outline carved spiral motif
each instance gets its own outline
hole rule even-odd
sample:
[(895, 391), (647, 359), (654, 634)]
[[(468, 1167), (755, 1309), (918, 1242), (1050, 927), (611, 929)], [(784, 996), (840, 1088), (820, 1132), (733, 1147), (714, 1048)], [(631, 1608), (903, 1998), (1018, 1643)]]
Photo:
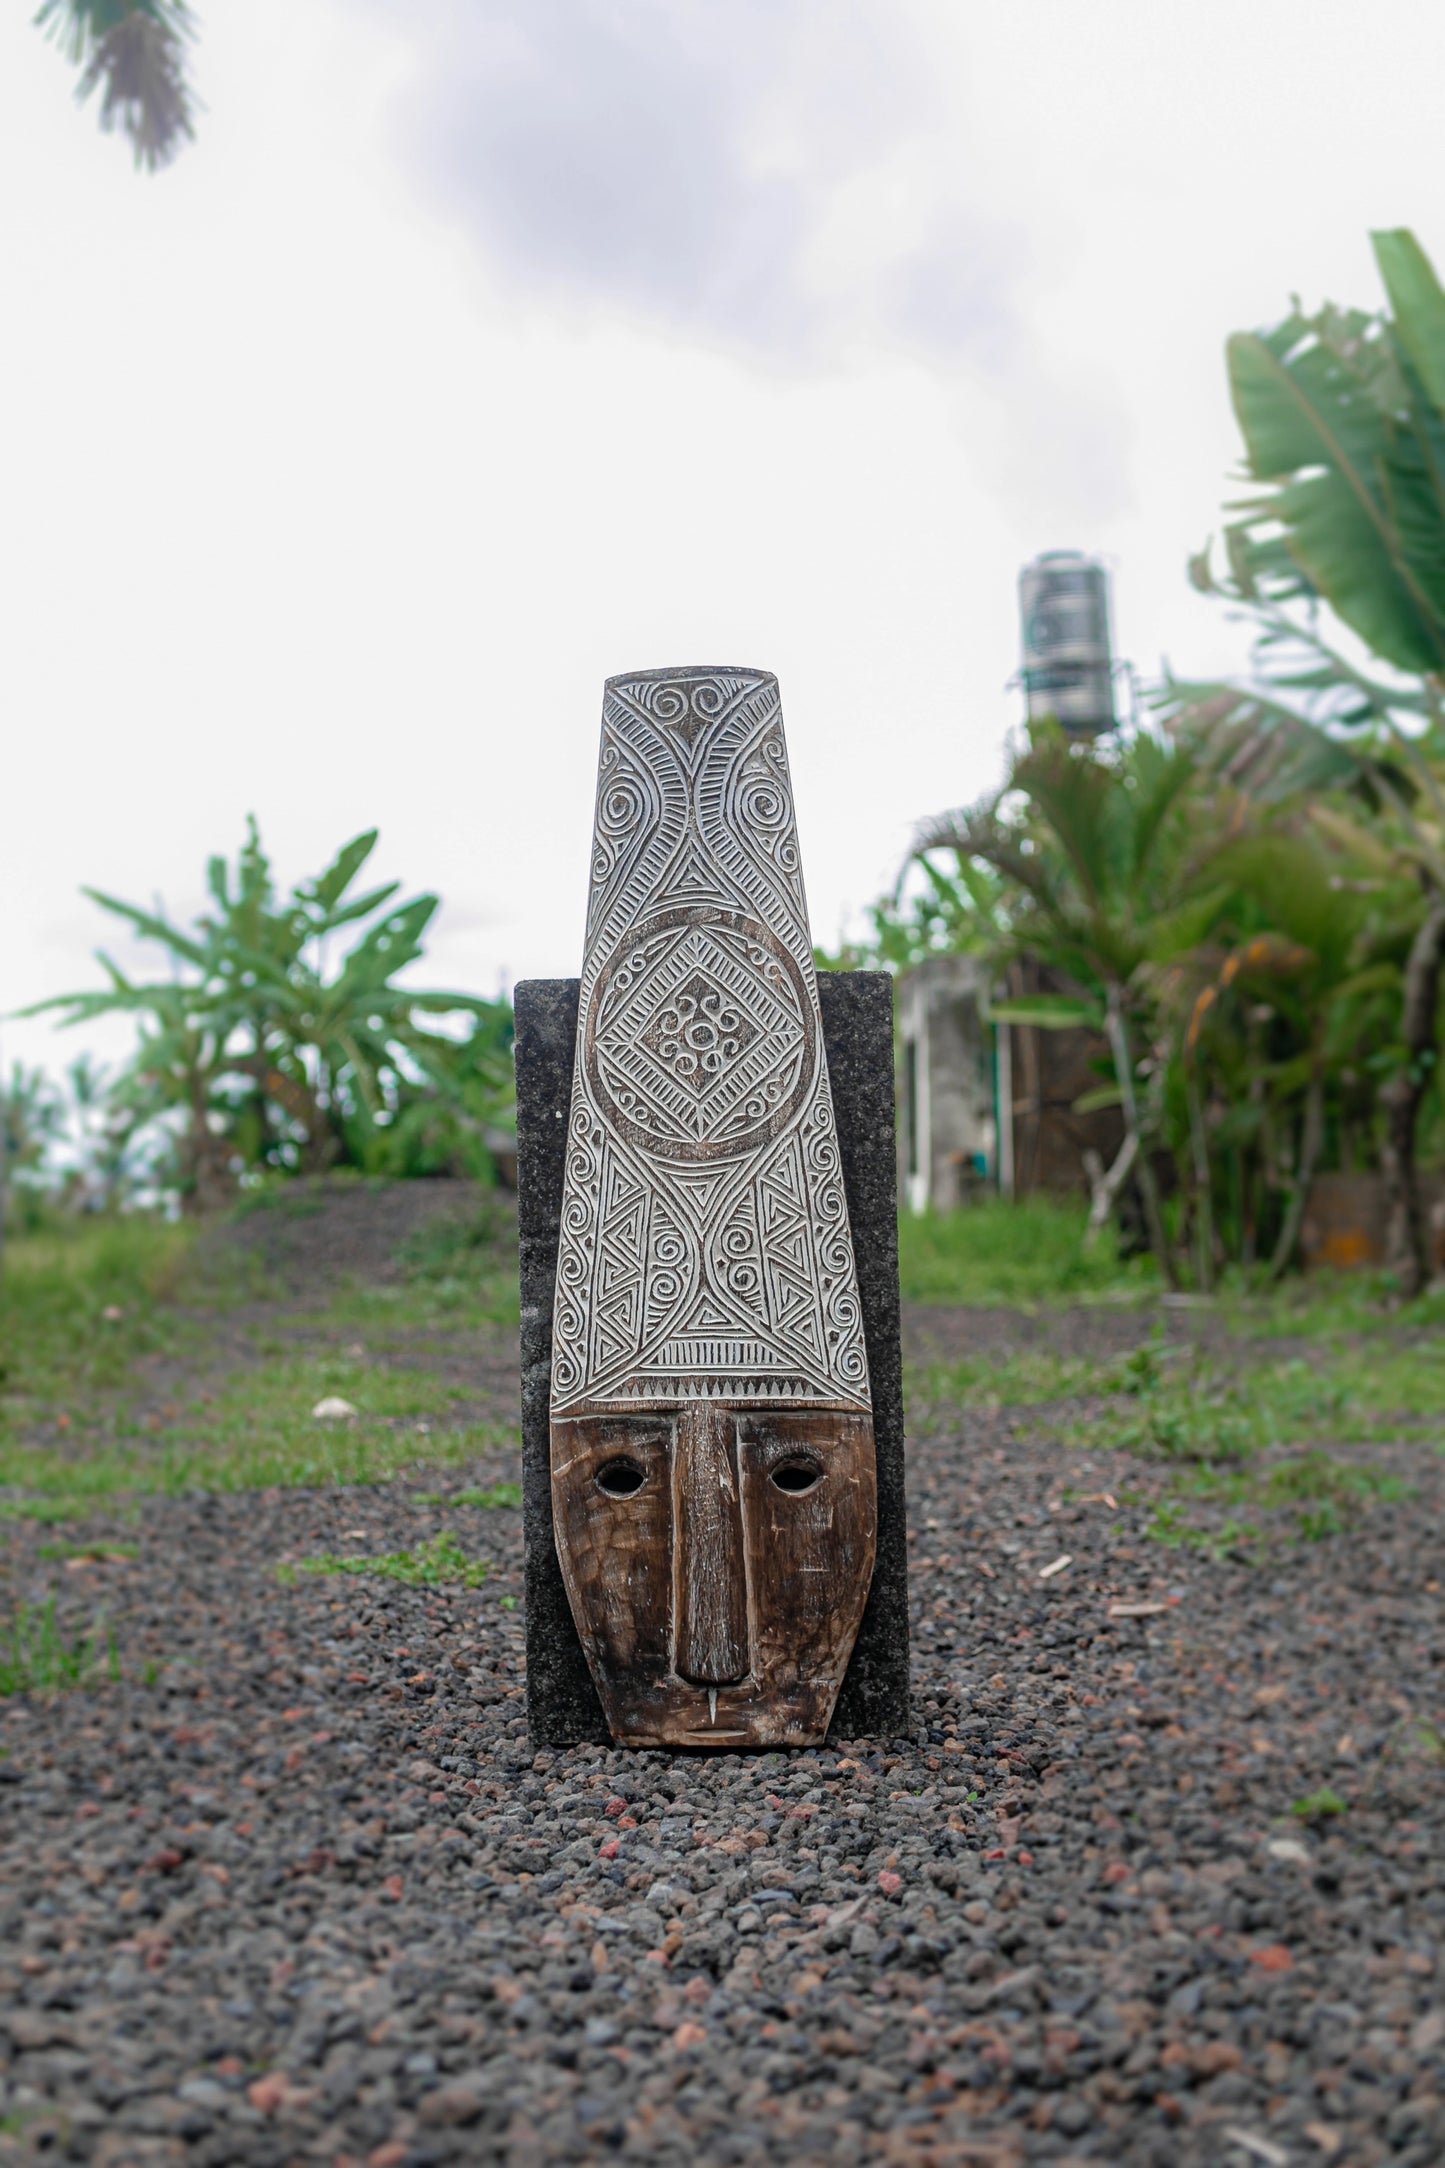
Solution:
[(726, 1065), (737, 1058), (742, 1048), (743, 1017), (740, 1010), (726, 1002), (722, 994), (710, 989), (695, 994), (681, 992), (657, 1019), (657, 1056), (671, 1067), (675, 1075), (693, 1080), (721, 1075)]
[(665, 723), (676, 723), (686, 717), (689, 711), (689, 693), (686, 687), (674, 683), (652, 687), (647, 696), (647, 705), (654, 718)]
[(839, 1153), (828, 1092), (777, 683), (764, 673), (720, 670), (611, 680), (604, 711), (576, 1080), (568, 1139), (554, 1329), (553, 1408), (638, 1403), (716, 1392), (728, 1376), (749, 1396), (867, 1407), (867, 1368)]
[(739, 913), (698, 906), (670, 910), (629, 931), (597, 977), (584, 1030), (582, 1060), (594, 1105), (623, 1139), (667, 1160), (696, 1161), (736, 1157), (763, 1144), (804, 1103), (816, 1073), (817, 1031), (813, 1006), (800, 969), (765, 926)]

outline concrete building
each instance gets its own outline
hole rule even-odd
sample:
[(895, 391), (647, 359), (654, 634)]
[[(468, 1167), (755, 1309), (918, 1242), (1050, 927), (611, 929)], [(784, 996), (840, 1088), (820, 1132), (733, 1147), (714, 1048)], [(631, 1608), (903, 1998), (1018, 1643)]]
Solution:
[(899, 1109), (899, 1189), (912, 1212), (954, 1210), (980, 1188), (998, 1186), (1011, 1170), (999, 1167), (994, 1031), (985, 1018), (987, 983), (979, 960), (969, 955), (943, 955), (928, 960), (899, 978), (897, 1000), (900, 1046)]
[[(1055, 1030), (989, 1021), (987, 972), (975, 956), (941, 954), (899, 977), (896, 1000), (899, 1036), (898, 1119), (900, 1197), (913, 1212), (953, 1211), (989, 1189), (1007, 1196), (1087, 1194), (1091, 1157), (1108, 1166), (1122, 1143), (1123, 1119), (1116, 1105), (1079, 1112), (1079, 1102), (1108, 1082), (1112, 1072), (1103, 1036), (1084, 1029)], [(1072, 990), (1026, 958), (1011, 964), (1001, 992), (1013, 998)]]

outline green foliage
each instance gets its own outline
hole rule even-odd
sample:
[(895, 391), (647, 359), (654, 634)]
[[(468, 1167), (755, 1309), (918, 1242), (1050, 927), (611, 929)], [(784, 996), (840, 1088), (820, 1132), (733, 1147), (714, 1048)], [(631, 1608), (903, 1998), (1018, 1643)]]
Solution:
[[(199, 1248), (192, 1228), (136, 1218), (112, 1222), (60, 1222), (55, 1231), (14, 1242), (0, 1313), (0, 1516), (62, 1523), (146, 1494), (386, 1482), (421, 1465), (458, 1468), (516, 1442), (512, 1428), (474, 1417), (468, 1384), (413, 1363), (434, 1337), (515, 1319), (516, 1295), (508, 1222), (501, 1223), (492, 1254), (474, 1248), (468, 1278), (340, 1288), (325, 1313), (327, 1339), (363, 1332), (369, 1353), (252, 1339), (244, 1368), (222, 1368), (205, 1391), (184, 1390), (158, 1409), (146, 1358), (162, 1355), (173, 1373), (207, 1367), (220, 1319), (255, 1290), (253, 1257), (208, 1242)], [(362, 1411), (345, 1425), (320, 1422), (310, 1412), (320, 1399), (339, 1393)]]
[(418, 959), (439, 899), (429, 894), (398, 903), (396, 881), (358, 892), (355, 885), (378, 841), (374, 829), (348, 842), (323, 874), (279, 896), (253, 820), (234, 870), (213, 857), (206, 876), (213, 907), (188, 930), (155, 913), (92, 890), (93, 899), (167, 954), (171, 972), (163, 979), (137, 984), (102, 954), (109, 986), (37, 1004), (74, 1024), (121, 1012), (137, 1019), (141, 1044), (111, 1095), (133, 1130), (161, 1123), (179, 1132), (178, 1186), (187, 1205), (202, 1210), (228, 1198), (242, 1174), (307, 1172), (348, 1165), (379, 1173), (492, 1175), (485, 1132), (508, 1117), (511, 1100), (510, 1009), (463, 993), (423, 992), (396, 981)]
[(916, 1416), (923, 1407), (932, 1412), (960, 1408), (1033, 1407), (1120, 1390), (1118, 1365), (1085, 1358), (1064, 1356), (1042, 1349), (988, 1351), (956, 1362), (932, 1364), (909, 1376), (906, 1388), (908, 1404)]
[(1376, 258), (1392, 309), (1386, 318), (1327, 306), (1308, 318), (1297, 307), (1273, 332), (1236, 335), (1228, 345), (1231, 388), (1253, 475), (1264, 491), (1241, 506), (1232, 530), (1235, 576), (1269, 601), (1287, 603), (1320, 595), (1374, 654), (1401, 671), (1428, 677), (1445, 667), (1445, 321), (1445, 298), (1428, 260), (1410, 232), (1375, 234)]
[(445, 1532), (421, 1543), (413, 1550), (404, 1550), (371, 1558), (328, 1553), (299, 1562), (296, 1571), (309, 1574), (367, 1576), (394, 1580), (410, 1586), (436, 1587), (454, 1585), (475, 1589), (484, 1585), (490, 1570), (486, 1563), (467, 1559), (455, 1537)]
[(153, 171), (167, 163), (194, 134), (194, 103), (185, 75), (185, 49), (194, 32), (194, 18), (183, 0), (43, 0), (34, 20), (54, 38), (70, 61), (81, 69), (76, 95), (82, 102), (100, 90), (100, 125), (107, 133), (118, 126), (131, 142), (136, 164)]
[(517, 1508), (522, 1504), (522, 1488), (514, 1483), (500, 1483), (484, 1489), (464, 1489), (453, 1494), (445, 1502), (455, 1506), (466, 1506), (489, 1510)]
[(868, 910), (871, 932), (861, 943), (842, 944), (837, 951), (814, 950), (819, 970), (880, 969), (904, 971), (936, 954), (985, 953), (996, 948), (1004, 932), (1002, 909), (1006, 894), (1004, 881), (989, 867), (975, 862), (964, 854), (941, 847), (907, 866), (893, 895), (876, 901)]
[(1119, 1261), (1112, 1240), (1090, 1252), (1083, 1249), (1086, 1215), (1074, 1202), (1039, 1196), (1013, 1203), (1002, 1200), (981, 1201), (953, 1214), (904, 1215), (899, 1227), (900, 1277), (905, 1301), (981, 1305), (1145, 1296), (1157, 1285), (1148, 1260)]
[(160, 1352), (169, 1343), (173, 1322), (166, 1308), (192, 1252), (192, 1229), (139, 1216), (110, 1220), (72, 1220), (58, 1216), (28, 1237), (10, 1244), (0, 1306), (0, 1437), (8, 1411), (38, 1399), (60, 1399), (67, 1390), (91, 1390), (121, 1382), (138, 1356)]
[(65, 1113), (62, 1097), (42, 1071), (14, 1063), (8, 1083), (0, 1080), (0, 1207), (7, 1227), (35, 1228), (43, 1217), (46, 1162), (51, 1146), (63, 1132)]
[(1319, 1170), (1384, 1168), (1391, 1185), (1392, 1266), (1398, 1291), (1418, 1297), (1431, 1276), (1416, 1176), (1415, 1124), (1445, 1144), (1437, 1014), (1445, 909), (1445, 297), (1414, 237), (1400, 231), (1374, 236), (1390, 310), (1380, 316), (1328, 307), (1229, 342), (1230, 379), (1255, 487), (1228, 520), (1222, 573), (1203, 552), (1190, 569), (1197, 584), (1248, 614), (1258, 634), (1256, 677), (1246, 686), (1167, 683), (1153, 701), (1161, 729), (1073, 742), (1052, 722), (1035, 723), (992, 800), (923, 824), (912, 853), (924, 884), (877, 906), (872, 947), (840, 959), (905, 966), (941, 949), (978, 949), (1001, 975), (1023, 960), (1044, 990), (994, 1002), (995, 1020), (1025, 1028), (1104, 1033), (1114, 1078), (1079, 1099), (1075, 1112), (1118, 1105), (1125, 1140), (1112, 1168), (1091, 1168), (1093, 1226), (1137, 1196), (1161, 1274), (1209, 1291), (1229, 1264), (1281, 1274), (1295, 1259), (1310, 1185)]
[(115, 1638), (98, 1623), (86, 1629), (66, 1630), (58, 1620), (56, 1599), (53, 1595), (41, 1606), (19, 1602), (0, 1626), (0, 1697), (37, 1693), (51, 1693), (121, 1677)]
[(1325, 1786), (1294, 1801), (1289, 1811), (1302, 1822), (1315, 1822), (1332, 1819), (1348, 1812), (1347, 1802), (1332, 1788)]

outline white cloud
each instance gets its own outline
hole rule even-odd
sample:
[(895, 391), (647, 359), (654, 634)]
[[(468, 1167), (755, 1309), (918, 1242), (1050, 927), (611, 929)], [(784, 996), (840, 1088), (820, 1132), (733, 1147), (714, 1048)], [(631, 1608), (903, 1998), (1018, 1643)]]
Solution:
[[(1076, 544), (1115, 561), (1120, 651), (1204, 674), (1239, 658), (1238, 635), (1183, 582), (1183, 558), (1215, 523), (1237, 442), (1221, 369), (1225, 333), (1279, 313), (1291, 290), (1371, 301), (1370, 225), (1413, 221), (1444, 261), (1436, 166), (1445, 102), (1445, 17), (1408, 0), (1376, 0), (1365, 35), (1351, 0), (1223, 0), (1193, 13), (1144, 0), (611, 0), (255, 0), (203, 11), (198, 145), (152, 181), (72, 103), (69, 72), (19, 11), (0, 19), (0, 292), (3, 296), (0, 698), (8, 742), (0, 818), (0, 1009), (88, 981), (106, 927), (80, 885), (198, 909), (206, 854), (235, 849), (254, 808), (286, 882), (317, 869), (343, 837), (380, 822), (379, 874), (444, 896), (426, 975), (490, 992), (498, 977), (577, 968), (601, 681), (611, 670), (723, 656), (779, 670), (814, 924), (824, 938), (890, 879), (915, 818), (985, 787), (1017, 709), (1015, 571), (1037, 549)], [(56, 1062), (83, 1041), (6, 1026), (7, 1047)]]
[(372, 0), (373, 10), (412, 57), (413, 78), (401, 103), (401, 138), (428, 185), (519, 289), (625, 307), (728, 348), (793, 362), (830, 361), (853, 338), (883, 335), (953, 356), (995, 356), (1013, 318), (1010, 292), (1021, 238), (980, 206), (949, 199), (949, 173), (940, 138), (948, 117), (931, 84), (927, 25), (896, 0), (729, 0), (528, 0)]

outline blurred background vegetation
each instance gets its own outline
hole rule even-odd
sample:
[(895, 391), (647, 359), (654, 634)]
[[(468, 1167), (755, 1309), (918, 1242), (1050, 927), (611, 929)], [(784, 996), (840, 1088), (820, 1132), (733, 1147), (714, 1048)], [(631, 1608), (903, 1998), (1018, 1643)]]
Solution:
[[(1445, 1108), (1439, 1084), (1440, 980), (1445, 921), (1445, 294), (1413, 235), (1400, 230), (1373, 237), (1389, 308), (1377, 314), (1331, 306), (1228, 341), (1229, 382), (1246, 449), (1245, 484), (1221, 538), (1190, 565), (1194, 582), (1254, 625), (1256, 668), (1247, 684), (1156, 684), (1139, 728), (1073, 740), (1048, 719), (1031, 727), (992, 798), (923, 824), (898, 889), (873, 907), (871, 939), (819, 962), (904, 970), (933, 956), (976, 953), (1003, 984), (1010, 964), (1028, 958), (1058, 991), (993, 1004), (998, 1021), (1098, 1034), (1098, 1082), (1078, 1107), (1117, 1107), (1124, 1139), (1112, 1165), (1094, 1174), (1090, 1230), (1096, 1243), (1120, 1214), (1138, 1220), (1163, 1280), (1207, 1292), (1230, 1265), (1276, 1279), (1295, 1264), (1309, 1185), (1322, 1170), (1379, 1171), (1388, 1207), (1387, 1265), (1395, 1292), (1413, 1298), (1429, 1284), (1438, 1245), (1422, 1170), (1445, 1158)], [(948, 1235), (904, 1228), (906, 1254), (991, 1241), (982, 1226)]]
[(513, 1148), (512, 1015), (508, 1002), (400, 985), (399, 975), (419, 959), (439, 899), (429, 894), (399, 902), (398, 884), (358, 885), (378, 838), (374, 829), (346, 843), (323, 873), (280, 895), (254, 820), (234, 867), (216, 856), (206, 869), (211, 908), (190, 927), (96, 891), (93, 900), (158, 951), (164, 975), (134, 980), (102, 952), (105, 985), (40, 1003), (71, 1026), (118, 1013), (134, 1018), (138, 1040), (130, 1059), (108, 1071), (81, 1057), (57, 1087), (40, 1073), (15, 1066), (2, 1089), (10, 1226), (34, 1227), (56, 1206), (106, 1213), (139, 1206), (191, 1214), (216, 1210), (271, 1182), (348, 1170), (396, 1179), (446, 1175), (491, 1184)]
[[(1255, 627), (1255, 667), (1247, 683), (1157, 683), (1135, 723), (1099, 737), (1070, 737), (1049, 719), (1030, 725), (991, 798), (923, 824), (896, 890), (872, 907), (868, 938), (819, 962), (903, 971), (932, 956), (976, 954), (1000, 986), (1020, 958), (1039, 966), (1051, 992), (994, 1003), (996, 1019), (1049, 1030), (1090, 1028), (1102, 1049), (1089, 1105), (1118, 1108), (1123, 1141), (1083, 1206), (998, 1207), (904, 1227), (905, 1291), (927, 1300), (1134, 1285), (1131, 1241), (1168, 1286), (1209, 1292), (1231, 1268), (1276, 1280), (1296, 1264), (1309, 1185), (1322, 1170), (1378, 1171), (1388, 1197), (1390, 1285), (1408, 1299), (1427, 1288), (1437, 1252), (1425, 1172), (1445, 1158), (1445, 1108), (1439, 1082), (1441, 960), (1445, 947), (1445, 293), (1412, 234), (1373, 237), (1388, 306), (1378, 313), (1329, 306), (1227, 342), (1230, 386), (1246, 449), (1243, 487), (1218, 540), (1189, 567), (1195, 584)], [(507, 1002), (408, 984), (439, 899), (362, 883), (377, 831), (352, 838), (318, 876), (281, 894), (254, 821), (235, 862), (210, 860), (207, 911), (189, 926), (98, 891), (93, 901), (156, 952), (157, 975), (135, 980), (102, 953), (103, 984), (40, 1004), (71, 1026), (120, 1012), (136, 1023), (135, 1052), (109, 1070), (82, 1056), (58, 1080), (17, 1066), (0, 1089), (8, 1227), (35, 1227), (56, 1211), (207, 1213), (269, 1185), (346, 1170), (398, 1179), (446, 1175), (492, 1184), (512, 1151), (511, 1013)], [(101, 89), (123, 80), (123, 56), (107, 9), (47, 9)], [(175, 57), (187, 31), (182, 9), (140, 9)]]

